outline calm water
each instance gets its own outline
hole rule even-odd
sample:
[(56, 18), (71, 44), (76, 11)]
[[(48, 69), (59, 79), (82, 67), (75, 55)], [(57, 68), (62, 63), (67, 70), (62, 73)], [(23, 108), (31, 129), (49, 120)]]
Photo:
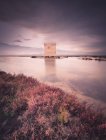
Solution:
[(43, 59), (23, 57), (0, 57), (0, 69), (4, 71), (17, 74), (22, 73), (26, 75), (35, 77), (36, 78), (41, 81), (55, 85), (59, 85), (59, 87), (63, 87), (72, 88), (76, 90), (80, 91), (80, 93), (95, 99), (99, 100), (103, 102), (106, 102), (106, 62), (104, 61), (100, 62), (96, 61), (95, 60), (91, 61), (82, 60), (78, 58), (74, 58), (54, 59)]

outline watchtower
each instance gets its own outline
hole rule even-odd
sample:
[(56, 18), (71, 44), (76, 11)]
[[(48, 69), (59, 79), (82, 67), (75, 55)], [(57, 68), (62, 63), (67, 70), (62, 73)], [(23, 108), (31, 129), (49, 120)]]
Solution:
[(44, 43), (44, 55), (47, 56), (56, 56), (56, 43)]

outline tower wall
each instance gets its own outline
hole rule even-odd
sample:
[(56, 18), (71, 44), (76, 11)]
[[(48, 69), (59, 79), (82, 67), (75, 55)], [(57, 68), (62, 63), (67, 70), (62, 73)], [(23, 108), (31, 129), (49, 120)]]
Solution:
[(44, 43), (44, 55), (47, 56), (56, 56), (56, 43)]

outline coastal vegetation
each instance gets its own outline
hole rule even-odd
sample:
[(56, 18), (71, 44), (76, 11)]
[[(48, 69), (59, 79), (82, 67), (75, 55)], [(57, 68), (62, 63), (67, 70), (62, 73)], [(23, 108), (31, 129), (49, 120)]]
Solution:
[(66, 93), (61, 89), (46, 85), (31, 77), (27, 77), (22, 74), (17, 75), (13, 75), (0, 71), (0, 140), (105, 140), (106, 136), (106, 117), (101, 110), (95, 110), (92, 106), (85, 102), (80, 102), (76, 96), (70, 95)]

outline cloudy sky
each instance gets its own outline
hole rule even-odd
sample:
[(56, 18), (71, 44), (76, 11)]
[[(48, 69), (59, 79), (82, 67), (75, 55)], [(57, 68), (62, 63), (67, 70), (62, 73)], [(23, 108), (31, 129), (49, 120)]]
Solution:
[(57, 47), (58, 53), (82, 54), (106, 54), (106, 0), (0, 0), (0, 54), (29, 54), (33, 53), (34, 54), (39, 53), (39, 54), (43, 53), (43, 46), (44, 42), (57, 42)]

